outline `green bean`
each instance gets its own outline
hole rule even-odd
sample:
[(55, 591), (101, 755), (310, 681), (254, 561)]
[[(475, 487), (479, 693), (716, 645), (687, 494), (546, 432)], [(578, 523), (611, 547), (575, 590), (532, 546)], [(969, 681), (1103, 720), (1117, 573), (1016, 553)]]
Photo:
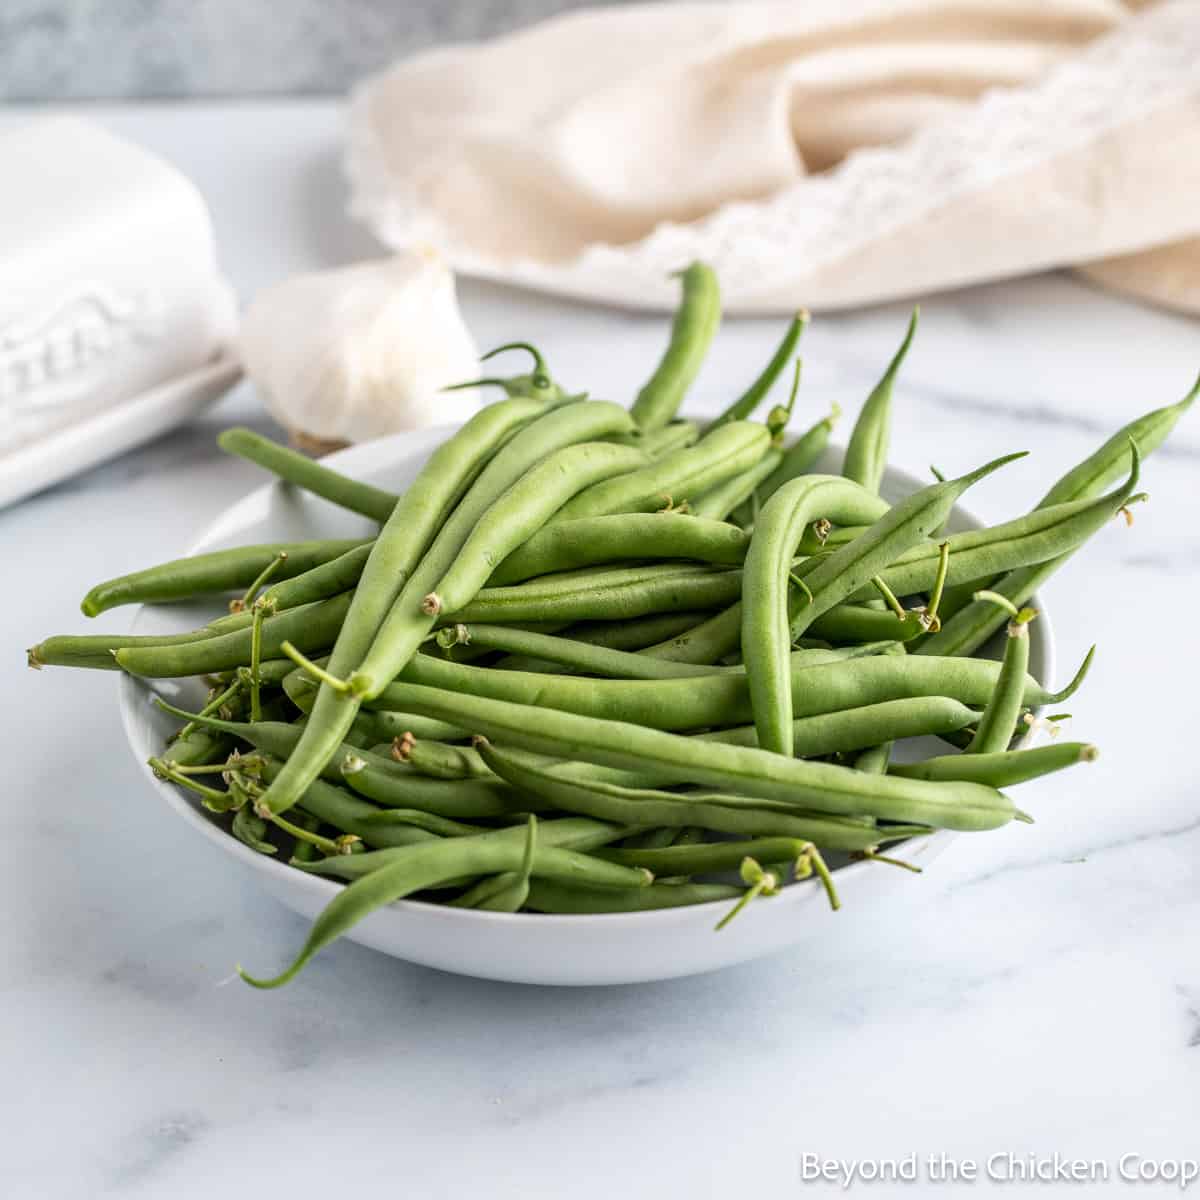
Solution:
[(27, 666), (39, 670), (45, 666), (61, 666), (105, 670), (119, 670), (116, 651), (127, 649), (155, 649), (192, 645), (211, 636), (204, 630), (171, 635), (57, 635), (46, 639), (27, 650)]
[(753, 467), (770, 449), (770, 434), (764, 426), (749, 422), (732, 422), (706, 435), (696, 444), (665, 456), (640, 469), (618, 478), (595, 484), (564, 505), (554, 519), (558, 521), (621, 513), (652, 512), (678, 505)]
[(890, 774), (904, 777), (937, 781), (956, 780), (980, 783), (995, 787), (1013, 786), (1078, 763), (1095, 761), (1099, 754), (1095, 746), (1074, 742), (1055, 742), (1042, 747), (986, 753), (958, 754), (935, 757), (913, 764), (893, 764), (888, 769)]
[(752, 384), (709, 425), (709, 430), (734, 420), (742, 420), (750, 417), (774, 385), (778, 378), (792, 358), (798, 343), (809, 321), (808, 311), (800, 310), (791, 320), (779, 345), (769, 362)]
[(582, 442), (556, 450), (515, 482), (478, 521), (451, 565), (434, 588), (422, 599), (422, 610), (431, 617), (461, 609), (477, 595), (499, 563), (541, 529), (549, 519), (568, 499), (588, 487), (617, 475), (625, 475), (646, 461), (642, 453), (629, 447), (599, 442)]
[(537, 796), (555, 809), (631, 825), (636, 823), (681, 827), (697, 825), (714, 831), (748, 837), (787, 837), (801, 839), (831, 850), (859, 851), (876, 847), (880, 842), (920, 835), (928, 831), (917, 825), (883, 827), (790, 806), (772, 805), (769, 801), (733, 794), (707, 793), (677, 793), (641, 788), (629, 788), (586, 777), (572, 778), (554, 774), (528, 755), (498, 749), (481, 737), (476, 743), (485, 762), (515, 789), (523, 794)]
[(527, 909), (548, 914), (595, 914), (639, 912), (733, 900), (741, 897), (742, 889), (728, 885), (712, 883), (662, 884), (656, 883), (644, 888), (589, 888), (536, 879), (531, 882), (526, 903)]
[(803, 856), (810, 844), (801, 838), (772, 837), (716, 842), (697, 845), (674, 845), (662, 848), (609, 848), (596, 850), (596, 857), (629, 866), (639, 866), (649, 870), (659, 879), (672, 876), (709, 874), (738, 869), (743, 859), (748, 856), (765, 863), (795, 862)]
[(1036, 611), (1028, 608), (1019, 610), (1005, 598), (982, 590), (976, 598), (993, 600), (1011, 615), (1001, 667), (994, 690), (980, 718), (976, 732), (966, 748), (967, 754), (988, 754), (1006, 750), (1013, 736), (1024, 702), (1023, 680), (1027, 672), (1029, 657), (1029, 624), (1037, 615)]
[(490, 831), (487, 827), (465, 823), (435, 814), (416, 809), (389, 808), (372, 815), (369, 819), (372, 829), (383, 826), (410, 826), (440, 837), (452, 837), (469, 836)]
[[(414, 684), (466, 692), (478, 696), (549, 709), (641, 725), (654, 730), (702, 729), (744, 723), (753, 717), (746, 675), (730, 671), (683, 679), (647, 680), (612, 680), (503, 671), (420, 656), (411, 662), (398, 681), (370, 702), (373, 707), (405, 709)], [(985, 659), (925, 659), (876, 655), (808, 666), (802, 657), (791, 669), (794, 716), (809, 716), (905, 698), (945, 696), (970, 706), (984, 705), (993, 692), (1001, 664)], [(1024, 703), (1031, 707), (1060, 702), (1072, 694), (1084, 675), (1084, 668), (1062, 692), (1050, 693), (1031, 677), (1026, 677)]]
[[(841, 411), (835, 403), (828, 415), (817, 422), (784, 450), (783, 458), (773, 473), (762, 482), (756, 490), (757, 503), (761, 506), (783, 485), (793, 479), (808, 472), (824, 452)], [(756, 518), (756, 509), (749, 502), (739, 507), (732, 515), (733, 520), (743, 526), (753, 524)]]
[(497, 779), (471, 779), (454, 781), (430, 778), (381, 756), (362, 750), (349, 750), (346, 754), (338, 756), (334, 766), (341, 771), (342, 780), (356, 793), (387, 808), (414, 809), (447, 818), (462, 820), (505, 816), (531, 811), (531, 801), (514, 793)]
[[(337, 894), (317, 918), (303, 948), (291, 966), (272, 979), (262, 979), (240, 972), (245, 981), (257, 987), (277, 987), (293, 978), (316, 952), (331, 943), (369, 913), (415, 892), (436, 887), (448, 879), (472, 875), (491, 875), (520, 870), (524, 854), (525, 829), (515, 827), (470, 837), (440, 840), (395, 851), (387, 863), (358, 879)], [(572, 851), (539, 843), (534, 852), (532, 873), (569, 882), (618, 887), (649, 885), (650, 875), (636, 868), (625, 868)]]
[(505, 559), (490, 577), (489, 586), (511, 585), (538, 576), (599, 564), (634, 559), (690, 559), (714, 564), (737, 565), (743, 561), (750, 541), (746, 534), (724, 522), (691, 515), (664, 512), (660, 513), (615, 514), (558, 522), (545, 526)]
[(536, 847), (537, 819), (531, 812), (528, 818), (527, 837), (522, 862), (518, 871), (493, 877), (495, 886), (483, 895), (477, 894), (471, 907), (484, 911), (515, 912), (520, 910), (528, 898)]
[[(800, 637), (817, 617), (844, 600), (882, 571), (897, 557), (941, 527), (957, 500), (968, 488), (1004, 465), (1025, 455), (1021, 452), (1003, 456), (959, 478), (931, 485), (911, 495), (880, 517), (868, 531), (819, 560), (815, 568), (805, 577), (811, 600), (791, 623), (791, 637)], [(756, 655), (763, 649), (755, 645)]]
[(226, 430), (216, 440), (223, 451), (249, 460), (276, 475), (285, 482), (302, 488), (339, 506), (360, 514), (382, 524), (388, 520), (397, 501), (396, 495), (374, 486), (351, 479), (303, 454), (280, 445), (251, 430), (239, 427)]
[[(650, 615), (625, 621), (587, 621), (575, 623), (565, 627), (565, 635), (590, 645), (620, 650), (638, 650), (686, 630), (705, 618), (704, 612), (685, 611)], [(495, 666), (502, 669), (535, 670), (559, 670), (559, 665), (510, 654), (498, 661)]]
[(890, 441), (890, 414), (894, 381), (907, 355), (915, 333), (919, 317), (919, 307), (914, 307), (903, 342), (882, 377), (866, 400), (848, 442), (841, 473), (873, 492), (878, 491), (886, 468)]
[(272, 562), (287, 554), (278, 570), (285, 579), (304, 573), (363, 544), (361, 540), (342, 540), (268, 543), (209, 552), (171, 561), (97, 584), (84, 597), (80, 607), (86, 616), (93, 617), (112, 608), (127, 604), (169, 602), (244, 589)]
[(511, 623), (532, 620), (576, 621), (629, 619), (663, 613), (718, 607), (730, 603), (741, 591), (741, 571), (680, 562), (642, 567), (612, 569), (602, 572), (567, 572), (509, 587), (485, 588), (458, 612), (446, 614), (446, 621), (456, 623)]
[(630, 409), (635, 420), (644, 431), (654, 431), (672, 420), (697, 373), (719, 326), (721, 314), (719, 285), (715, 273), (703, 263), (695, 262), (679, 273), (683, 289), (681, 304), (674, 317), (668, 347), (652, 376), (639, 392)]
[[(158, 678), (179, 677), (217, 672), (247, 664), (251, 659), (252, 628), (223, 634), (198, 636), (193, 641), (157, 646), (136, 645), (116, 651), (117, 666), (133, 675)], [(262, 624), (262, 656), (272, 658), (279, 657), (283, 643), (289, 642), (306, 652), (326, 650), (335, 640), (351, 605), (351, 595), (347, 593), (314, 604), (289, 610), (266, 619)]]
[[(831, 815), (852, 816), (868, 811), (880, 819), (964, 830), (992, 828), (1009, 820), (1015, 811), (1004, 794), (972, 784), (924, 784), (928, 791), (896, 792), (893, 785), (917, 781), (862, 775), (849, 768), (787, 757), (759, 749), (697, 740), (622, 721), (598, 719), (542, 707), (534, 707), (404, 683), (392, 686), (407, 706), (431, 716), (455, 720), (494, 740), (538, 754), (581, 759), (598, 764), (636, 770), (675, 770), (688, 782), (726, 788), (738, 794), (783, 802), (797, 808), (807, 806)], [(855, 662), (889, 662), (866, 659)]]
[(751, 496), (759, 485), (777, 469), (783, 458), (783, 451), (773, 446), (756, 465), (739, 476), (734, 476), (702, 495), (688, 507), (694, 518), (706, 518), (723, 522)]
[[(347, 623), (332, 657), (306, 732), (306, 739), (263, 801), (274, 812), (284, 811), (295, 801), (306, 780), (316, 775), (351, 726), (362, 697), (391, 678), (415, 651), (435, 620), (421, 610), (421, 600), (451, 565), (475, 525), (494, 502), (537, 463), (560, 448), (630, 427), (629, 416), (619, 406), (597, 402), (566, 403), (528, 420), (527, 406), (539, 402), (519, 399), (485, 408), (432, 456), (407, 495), (414, 495), (419, 509), (421, 493), (463, 495), (448, 517), (442, 505), (434, 520), (419, 522), (420, 538), (407, 537), (400, 509), (379, 541), (405, 560), (403, 571), (381, 559), (378, 579), (373, 570), (378, 548), (354, 596), (363, 619)], [(432, 516), (432, 506), (424, 508), (424, 517)]]
[[(760, 746), (781, 753), (787, 753), (791, 715), (789, 666), (786, 655), (792, 640), (789, 630), (788, 586), (792, 559), (803, 532), (818, 515), (843, 525), (877, 521), (889, 511), (886, 503), (856, 482), (832, 476), (815, 475), (793, 480), (773, 495), (759, 516), (743, 575), (741, 643), (746, 664)], [(863, 540), (859, 539), (836, 553), (844, 553)]]
[(599, 647), (561, 637), (535, 634), (502, 625), (471, 625), (459, 624), (442, 630), (438, 635), (439, 645), (448, 646), (463, 642), (562, 664), (582, 673), (614, 679), (655, 679), (692, 677), (709, 673), (715, 668), (677, 663), (629, 652)]
[[(1136, 445), (1141, 456), (1147, 456), (1166, 439), (1178, 421), (1191, 407), (1200, 391), (1200, 377), (1180, 402), (1153, 411), (1123, 427), (1089, 457), (1058, 480), (1039, 502), (1039, 508), (1092, 497), (1119, 478), (1128, 460), (1130, 440)], [(973, 653), (1004, 624), (1004, 613), (987, 603), (970, 603), (943, 622), (942, 630), (922, 642), (916, 652), (926, 655), (960, 655)], [(1043, 563), (1020, 568), (986, 585), (1020, 607), (1069, 559), (1072, 551)]]

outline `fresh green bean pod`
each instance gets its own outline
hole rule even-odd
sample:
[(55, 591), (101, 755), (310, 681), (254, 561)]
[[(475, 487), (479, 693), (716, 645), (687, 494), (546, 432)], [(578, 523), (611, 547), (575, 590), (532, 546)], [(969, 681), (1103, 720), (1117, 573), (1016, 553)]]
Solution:
[[(753, 718), (746, 675), (731, 670), (687, 679), (643, 680), (612, 680), (503, 671), (420, 656), (411, 662), (398, 681), (371, 701), (371, 706), (389, 709), (409, 709), (404, 698), (412, 692), (411, 684), (464, 692), (475, 696), (644, 726), (653, 730), (695, 730), (745, 723)], [(928, 659), (875, 655), (810, 666), (802, 658), (791, 668), (794, 716), (810, 716), (906, 698), (945, 696), (972, 707), (985, 705), (995, 687), (1001, 664), (986, 659)], [(1026, 677), (1024, 703), (1031, 707), (1060, 702), (1072, 694), (1085, 672), (1083, 667), (1069, 687), (1051, 694), (1031, 677)]]
[(384, 753), (420, 774), (431, 778), (455, 780), (479, 778), (492, 779), (492, 773), (473, 747), (453, 745), (440, 741), (419, 737), (410, 733), (399, 735)]
[(1003, 456), (959, 478), (933, 484), (911, 495), (880, 517), (869, 530), (820, 559), (805, 579), (811, 598), (791, 623), (792, 640), (804, 634), (817, 617), (843, 601), (889, 566), (894, 559), (941, 528), (959, 497), (970, 487), (1006, 464), (1025, 455), (1021, 452)]
[(858, 483), (833, 476), (813, 475), (794, 480), (774, 494), (760, 514), (743, 575), (741, 643), (748, 673), (760, 746), (787, 754), (791, 721), (789, 662), (786, 655), (793, 639), (790, 633), (788, 595), (792, 561), (802, 535), (815, 518), (823, 517), (839, 524), (860, 524), (879, 520), (889, 511), (886, 503)]
[(804, 839), (785, 837), (766, 837), (730, 841), (707, 842), (702, 844), (672, 845), (661, 848), (605, 848), (596, 850), (594, 856), (624, 865), (644, 867), (659, 879), (667, 877), (700, 875), (737, 870), (746, 856), (762, 863), (790, 863), (799, 860), (810, 846)]
[(613, 569), (602, 573), (569, 572), (508, 587), (482, 589), (469, 604), (445, 617), (447, 623), (510, 623), (532, 620), (574, 621), (631, 619), (656, 614), (721, 607), (737, 597), (741, 590), (741, 571), (688, 563), (666, 563), (647, 567)]
[(745, 391), (714, 419), (708, 427), (710, 431), (731, 421), (748, 419), (754, 413), (792, 359), (800, 339), (809, 321), (808, 311), (800, 310), (790, 321), (782, 339), (772, 357), (762, 371)]
[(1038, 748), (1009, 750), (990, 753), (956, 754), (940, 756), (909, 764), (892, 764), (888, 769), (890, 774), (910, 778), (937, 781), (955, 780), (979, 783), (996, 788), (1013, 786), (1064, 769), (1077, 763), (1094, 761), (1099, 755), (1095, 746), (1076, 742), (1055, 742)]
[(284, 481), (382, 524), (390, 517), (398, 498), (395, 494), (348, 477), (298, 452), (285, 447), (246, 428), (237, 427), (222, 431), (217, 440), (221, 449), (255, 463), (274, 474)]
[(1036, 611), (1027, 609), (1018, 611), (1014, 609), (1007, 630), (1008, 636), (996, 685), (982, 713), (975, 733), (965, 751), (969, 754), (989, 754), (1006, 750), (1013, 737), (1024, 704), (1023, 681), (1027, 673), (1029, 658), (1029, 623), (1036, 615)]
[(544, 880), (533, 879), (530, 885), (525, 906), (532, 911), (550, 914), (592, 914), (640, 912), (714, 902), (725, 902), (738, 899), (742, 894), (742, 888), (714, 883), (653, 884), (644, 888), (590, 888)]
[[(879, 819), (964, 830), (993, 828), (1010, 820), (1015, 810), (1005, 795), (974, 784), (932, 784), (883, 776), (868, 777), (849, 768), (797, 759), (754, 748), (706, 742), (626, 722), (592, 718), (549, 708), (527, 706), (403, 682), (392, 686), (408, 706), (428, 715), (457, 721), (500, 744), (545, 755), (572, 758), (630, 770), (677, 770), (686, 781), (834, 815), (853, 817), (868, 811)], [(894, 785), (920, 783), (929, 791), (896, 791)]]
[(890, 415), (894, 382), (911, 346), (919, 318), (919, 308), (914, 307), (903, 342), (885, 372), (865, 402), (847, 444), (842, 471), (844, 476), (857, 482), (872, 492), (878, 492), (887, 465), (890, 443)]
[(656, 512), (695, 498), (726, 480), (752, 468), (770, 450), (770, 434), (763, 425), (749, 422), (732, 422), (704, 436), (694, 445), (672, 453), (624, 476), (595, 484), (564, 505), (554, 519), (559, 521), (621, 513)]
[(574, 672), (614, 679), (658, 679), (691, 677), (708, 674), (716, 668), (678, 663), (630, 652), (591, 645), (563, 637), (535, 634), (503, 625), (459, 625), (444, 629), (439, 636), (440, 642), (445, 634), (452, 640), (442, 644), (454, 644), (454, 640), (520, 655), (532, 660), (540, 659), (572, 668)]
[[(133, 646), (118, 650), (115, 655), (117, 666), (131, 674), (156, 678), (180, 677), (219, 672), (247, 664), (251, 657), (252, 629), (243, 629), (224, 634), (197, 636), (193, 641), (157, 646)], [(351, 595), (343, 594), (330, 599), (268, 617), (262, 623), (262, 658), (275, 658), (281, 655), (282, 643), (289, 642), (306, 653), (325, 651), (335, 642), (351, 603)]]
[(745, 557), (750, 538), (740, 530), (723, 522), (693, 515), (666, 513), (614, 514), (547, 524), (505, 559), (490, 577), (489, 587), (519, 583), (538, 576), (600, 564), (637, 559), (685, 559), (721, 565), (739, 565)]
[(246, 589), (274, 561), (286, 555), (279, 563), (274, 577), (286, 580), (315, 568), (366, 543), (361, 540), (341, 539), (301, 542), (277, 542), (214, 551), (174, 560), (96, 584), (80, 603), (83, 613), (91, 618), (121, 605), (170, 602)]
[(628, 788), (586, 777), (572, 778), (554, 774), (530, 756), (492, 746), (486, 739), (478, 739), (480, 753), (491, 769), (524, 796), (536, 796), (554, 809), (630, 825), (641, 824), (681, 827), (694, 826), (744, 837), (788, 837), (804, 840), (829, 850), (862, 851), (889, 840), (899, 840), (927, 832), (922, 826), (904, 825), (886, 827), (783, 806), (772, 807), (768, 801), (738, 795), (715, 793), (678, 793), (641, 788)]
[(673, 321), (668, 346), (654, 373), (639, 392), (631, 408), (634, 419), (642, 430), (651, 432), (664, 426), (673, 419), (688, 389), (698, 372), (720, 324), (721, 312), (719, 284), (712, 268), (695, 261), (679, 274), (682, 286), (682, 299)]
[[(1200, 377), (1188, 393), (1180, 402), (1153, 411), (1125, 426), (1080, 464), (1060, 478), (1039, 502), (1038, 508), (1085, 499), (1096, 495), (1119, 478), (1129, 460), (1129, 442), (1134, 442), (1143, 458), (1163, 443), (1179, 420), (1191, 407), (1200, 391)], [(916, 652), (923, 655), (964, 655), (974, 653), (1004, 624), (1005, 614), (988, 602), (972, 602), (944, 621), (941, 631), (923, 640)], [(1071, 551), (1045, 562), (1016, 569), (985, 585), (1020, 607), (1071, 557)]]
[(478, 594), (498, 564), (537, 533), (564, 502), (584, 489), (615, 476), (627, 474), (646, 462), (644, 454), (630, 447), (600, 442), (582, 442), (556, 450), (514, 483), (479, 520), (444, 575), (422, 601), (424, 611), (432, 616), (460, 610)]
[(210, 636), (206, 629), (173, 635), (56, 635), (46, 639), (27, 650), (27, 665), (35, 670), (47, 666), (61, 666), (105, 670), (120, 670), (116, 657), (117, 651), (127, 649), (156, 649), (191, 645)]
[[(293, 978), (312, 956), (373, 911), (419, 891), (434, 888), (448, 880), (464, 876), (491, 875), (520, 870), (524, 856), (525, 828), (515, 827), (470, 837), (443, 839), (393, 852), (384, 864), (357, 879), (336, 895), (315, 921), (305, 945), (291, 966), (273, 979), (259, 979), (242, 972), (243, 979), (257, 987), (277, 987)], [(535, 847), (532, 870), (535, 875), (573, 883), (618, 887), (649, 886), (649, 872), (624, 867), (540, 842)]]
[(339, 754), (334, 765), (341, 773), (342, 781), (356, 793), (386, 808), (414, 809), (445, 818), (464, 820), (508, 816), (529, 811), (538, 806), (527, 797), (518, 795), (495, 778), (455, 780), (433, 779), (385, 757), (363, 750), (352, 750), (343, 755)]

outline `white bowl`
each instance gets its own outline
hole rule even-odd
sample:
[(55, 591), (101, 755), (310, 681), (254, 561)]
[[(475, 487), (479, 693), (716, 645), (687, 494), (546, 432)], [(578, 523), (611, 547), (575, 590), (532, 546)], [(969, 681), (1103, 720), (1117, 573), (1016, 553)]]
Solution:
[[(504, 914), (452, 908), (406, 899), (368, 916), (347, 935), (356, 941), (402, 959), (466, 975), (505, 981), (559, 985), (619, 984), (665, 979), (723, 968), (820, 936), (847, 936), (848, 927), (870, 918), (874, 904), (895, 902), (915, 884), (911, 874), (859, 862), (836, 872), (844, 908), (832, 914), (818, 885), (811, 881), (790, 885), (779, 896), (751, 904), (728, 930), (713, 932), (724, 903), (631, 914), (575, 915)], [(370, 523), (289, 487), (272, 482), (230, 507), (191, 547), (192, 554), (245, 543), (370, 535)], [(247, 848), (180, 789), (155, 779), (147, 768), (146, 783), (199, 834), (243, 864), (288, 907), (309, 918), (317, 914), (341, 887)], [(400, 491), (453, 428), (446, 427), (359, 444), (325, 461), (352, 476)], [(133, 753), (140, 763), (159, 751), (178, 722), (151, 705), (147, 683), (124, 675), (118, 683), (123, 720)], [(140, 608), (133, 622), (134, 633), (171, 633), (187, 630), (212, 617), (212, 606), (160, 605)], [(1052, 683), (1053, 657), (1050, 626), (1044, 610), (1031, 636), (1031, 672)], [(905, 858), (926, 866), (944, 850), (953, 835), (940, 832), (904, 847)], [(889, 468), (881, 492), (893, 502), (927, 482), (897, 468)], [(198, 707), (203, 695), (199, 683), (162, 681), (155, 686), (190, 707)], [(982, 523), (960, 506), (949, 523), (951, 531), (977, 527)], [(832, 446), (817, 469), (836, 472), (842, 449)]]

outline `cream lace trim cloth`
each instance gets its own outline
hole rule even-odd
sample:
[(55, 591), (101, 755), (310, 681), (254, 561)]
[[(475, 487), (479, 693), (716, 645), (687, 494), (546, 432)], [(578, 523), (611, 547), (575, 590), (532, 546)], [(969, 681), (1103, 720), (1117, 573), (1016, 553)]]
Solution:
[(1200, 4), (1195, 0), (956, 0), (805, 0), (801, 3), (662, 4), (582, 11), (482, 45), (446, 47), (419, 55), (362, 84), (351, 101), (348, 160), (353, 212), (390, 246), (430, 240), (463, 272), (565, 294), (641, 308), (671, 309), (678, 295), (668, 273), (699, 257), (718, 270), (727, 311), (750, 313), (853, 306), (1062, 266), (1080, 266), (1100, 282), (1155, 302), (1200, 312)]

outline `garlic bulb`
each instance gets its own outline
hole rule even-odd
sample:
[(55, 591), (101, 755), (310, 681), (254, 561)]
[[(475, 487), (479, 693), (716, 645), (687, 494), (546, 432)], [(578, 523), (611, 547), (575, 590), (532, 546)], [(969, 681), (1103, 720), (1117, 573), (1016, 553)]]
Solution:
[(244, 366), (274, 417), (303, 443), (354, 443), (403, 430), (464, 419), (479, 406), (478, 390), (439, 392), (444, 385), (472, 380), (479, 375), (478, 351), (458, 309), (453, 275), (434, 250), (420, 246), (389, 258), (291, 278), (257, 296), (244, 319), (239, 342)]

